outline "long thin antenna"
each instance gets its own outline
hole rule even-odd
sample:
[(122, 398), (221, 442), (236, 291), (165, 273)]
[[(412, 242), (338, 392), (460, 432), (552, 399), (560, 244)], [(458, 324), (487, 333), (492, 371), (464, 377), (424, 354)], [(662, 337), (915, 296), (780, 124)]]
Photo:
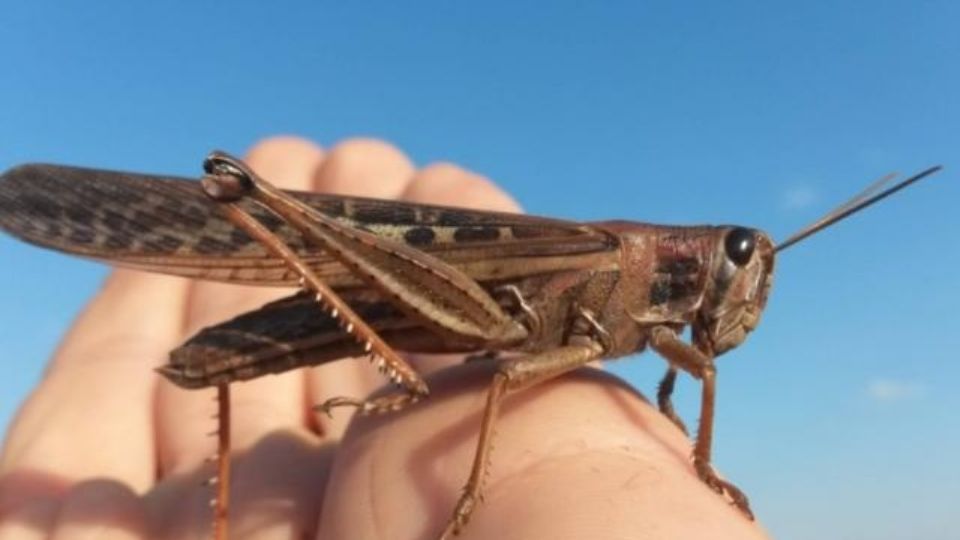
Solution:
[(815, 222), (797, 232), (775, 247), (775, 251), (779, 252), (867, 207), (924, 178), (941, 170), (942, 166), (938, 165), (929, 168), (877, 194), (870, 195), (894, 177), (889, 175), (872, 184), (862, 192)]
[(852, 207), (883, 189), (887, 185), (898, 177), (900, 173), (894, 172), (882, 177), (870, 184), (859, 193), (832, 211), (826, 216), (817, 221), (822, 221), (831, 214), (837, 214), (847, 209)]

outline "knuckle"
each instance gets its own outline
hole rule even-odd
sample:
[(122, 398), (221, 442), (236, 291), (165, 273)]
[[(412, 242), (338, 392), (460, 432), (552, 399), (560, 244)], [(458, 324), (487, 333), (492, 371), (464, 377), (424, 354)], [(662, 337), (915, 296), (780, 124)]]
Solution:
[(414, 172), (413, 164), (406, 155), (394, 146), (384, 141), (366, 138), (344, 140), (333, 148), (317, 169), (315, 179), (315, 187), (332, 193), (351, 194), (385, 198), (392, 198), (403, 192)]
[(307, 139), (295, 136), (285, 135), (279, 135), (266, 138), (259, 141), (252, 146), (246, 154), (248, 160), (265, 159), (271, 159), (278, 155), (283, 156), (288, 154), (293, 151), (317, 151), (318, 147), (311, 141)]
[(372, 164), (380, 166), (390, 166), (408, 168), (412, 168), (409, 158), (395, 146), (383, 140), (371, 138), (351, 138), (341, 142), (332, 148), (323, 166), (327, 168), (341, 169), (345, 168), (350, 169), (368, 166)]

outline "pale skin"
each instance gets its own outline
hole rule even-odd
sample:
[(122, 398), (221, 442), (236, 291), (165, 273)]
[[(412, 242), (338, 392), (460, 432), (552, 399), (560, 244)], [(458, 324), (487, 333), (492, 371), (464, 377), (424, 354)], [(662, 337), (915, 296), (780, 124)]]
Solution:
[[(114, 272), (76, 321), (8, 431), (0, 461), (0, 540), (73, 539), (209, 538), (212, 488), (201, 484), (214, 470), (205, 460), (215, 452), (213, 390), (190, 391), (177, 388), (151, 371), (165, 362), (168, 351), (201, 328), (256, 307), (290, 291), (206, 283), (122, 270)], [(349, 360), (233, 385), (233, 498), (231, 502), (231, 539), (312, 538), (362, 540), (432, 540), (442, 531), (468, 474), (492, 366), (488, 361), (462, 364), (455, 360), (421, 359), (414, 364), (428, 375), (432, 398), (399, 413), (352, 420), (349, 408), (335, 411), (332, 420), (311, 408), (332, 396), (364, 397), (384, 383), (365, 361)], [(499, 422), (485, 498), (459, 539), (767, 538), (766, 534), (698, 480), (690, 463), (691, 445), (680, 431), (625, 384), (597, 369), (584, 369), (507, 398)], [(303, 139), (278, 137), (260, 143), (247, 154), (248, 163), (261, 175), (281, 187), (510, 211), (519, 210), (515, 202), (489, 180), (451, 164), (415, 168), (403, 153), (383, 141), (353, 139), (325, 149)], [(662, 361), (648, 352), (641, 361)]]

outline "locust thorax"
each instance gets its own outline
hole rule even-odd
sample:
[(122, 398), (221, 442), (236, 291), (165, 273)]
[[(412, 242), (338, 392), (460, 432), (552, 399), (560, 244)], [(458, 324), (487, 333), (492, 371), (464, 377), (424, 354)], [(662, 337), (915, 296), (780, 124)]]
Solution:
[(767, 235), (757, 230), (740, 227), (725, 227), (720, 229), (706, 289), (694, 326), (694, 340), (717, 356), (737, 346), (744, 341), (748, 333), (757, 327), (771, 286), (774, 261), (774, 244)]

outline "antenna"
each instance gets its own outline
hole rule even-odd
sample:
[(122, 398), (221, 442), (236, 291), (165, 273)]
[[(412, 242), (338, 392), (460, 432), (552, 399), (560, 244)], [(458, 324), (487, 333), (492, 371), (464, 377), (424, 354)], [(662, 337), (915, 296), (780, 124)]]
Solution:
[(896, 174), (890, 174), (874, 182), (861, 192), (846, 202), (811, 224), (797, 232), (775, 247), (775, 251), (779, 252), (824, 229), (916, 182), (921, 180), (941, 170), (942, 166), (938, 165), (929, 168), (879, 193), (875, 193), (896, 177)]

